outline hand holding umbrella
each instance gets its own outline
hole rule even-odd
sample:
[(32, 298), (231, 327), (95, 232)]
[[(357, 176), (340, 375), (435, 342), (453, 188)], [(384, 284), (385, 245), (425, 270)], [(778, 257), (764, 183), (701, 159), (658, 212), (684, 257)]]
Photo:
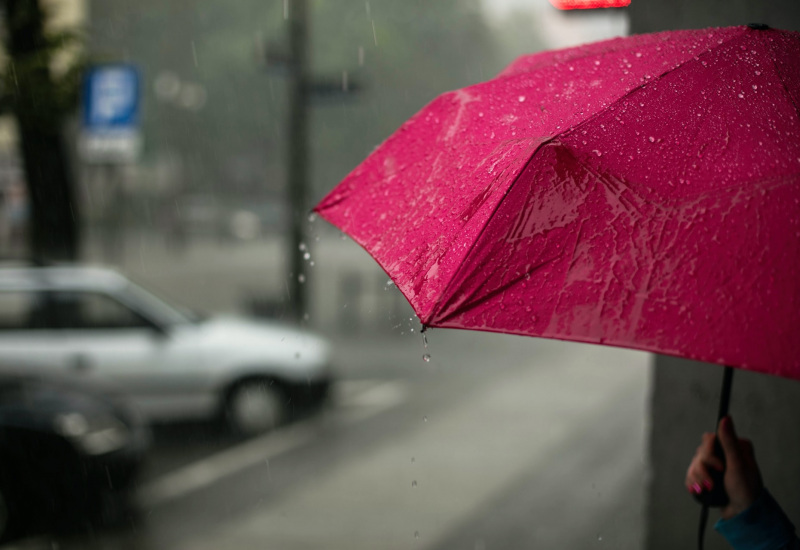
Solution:
[(703, 433), (701, 444), (698, 448), (687, 471), (685, 483), (688, 490), (695, 495), (699, 495), (706, 491), (711, 491), (715, 488), (714, 472), (720, 472), (719, 478), (724, 484), (724, 489), (728, 496), (729, 503), (721, 509), (722, 518), (729, 519), (749, 508), (757, 498), (763, 489), (763, 484), (758, 466), (756, 462), (752, 443), (748, 439), (737, 438), (731, 417), (725, 417), (719, 422), (718, 435), (724, 458), (719, 457), (714, 451), (716, 436), (712, 433)]
[[(685, 481), (686, 489), (696, 497), (708, 494), (718, 488), (716, 483), (723, 483), (728, 503), (721, 508), (722, 519), (714, 526), (736, 550), (742, 550), (754, 548), (784, 550), (800, 549), (800, 540), (796, 535), (794, 526), (764, 486), (751, 441), (737, 437), (731, 418), (726, 415), (719, 423), (717, 435), (710, 433), (703, 434), (702, 441), (689, 465)], [(700, 540), (702, 546), (704, 518), (701, 523)], [(720, 457), (716, 448), (717, 441), (724, 457)], [(718, 473), (719, 482), (714, 480), (714, 473)]]

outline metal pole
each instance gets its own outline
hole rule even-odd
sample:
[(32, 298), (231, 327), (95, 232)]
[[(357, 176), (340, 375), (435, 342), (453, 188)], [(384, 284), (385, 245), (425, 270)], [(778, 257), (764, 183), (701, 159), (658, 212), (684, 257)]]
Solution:
[(300, 249), (305, 240), (305, 225), (308, 207), (307, 195), (309, 154), (308, 153), (308, 43), (307, 20), (307, 0), (289, 0), (289, 70), (288, 155), (288, 192), (290, 208), (289, 253), (290, 260), (289, 271), (290, 311), (295, 320), (302, 320), (307, 310), (307, 279), (308, 275), (305, 271), (304, 251)]

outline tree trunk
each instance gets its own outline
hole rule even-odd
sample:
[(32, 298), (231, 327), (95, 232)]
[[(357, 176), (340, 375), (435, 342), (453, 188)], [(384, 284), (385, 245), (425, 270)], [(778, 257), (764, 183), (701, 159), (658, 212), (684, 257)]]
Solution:
[(4, 0), (7, 23), (7, 50), (11, 59), (15, 88), (7, 91), (13, 95), (12, 103), (19, 130), (20, 150), (25, 170), (30, 207), (29, 230), (29, 252), (32, 259), (72, 261), (79, 257), (79, 227), (78, 206), (75, 201), (73, 180), (62, 136), (63, 114), (56, 100), (55, 84), (48, 69), (49, 52), (44, 34), (44, 13), (38, 0)]

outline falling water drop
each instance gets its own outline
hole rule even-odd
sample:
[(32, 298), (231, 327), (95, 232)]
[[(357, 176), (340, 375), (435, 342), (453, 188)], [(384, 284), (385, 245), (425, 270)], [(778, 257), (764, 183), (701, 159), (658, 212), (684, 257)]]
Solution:
[(302, 284), (305, 283), (306, 279), (305, 275), (304, 274), (300, 274), (299, 276), (298, 274), (298, 282)]
[(430, 362), (431, 358), (431, 355), (427, 353), (424, 353), (422, 357), (424, 362)]
[(305, 243), (303, 242), (301, 242), (298, 247), (300, 251), (306, 251), (307, 249), (307, 247)]
[(411, 484), (412, 488), (414, 488), (418, 486), (418, 484), (416, 480), (413, 480)]
[(305, 260), (309, 260), (311, 257), (310, 253), (306, 251), (303, 255), (303, 257)]
[(310, 213), (308, 217), (308, 221), (311, 223), (313, 223), (316, 221), (317, 217), (316, 213), (312, 212), (313, 213)]
[(423, 416), (423, 422), (428, 422), (428, 418), (427, 416)]
[(419, 539), (420, 538), (420, 534), (419, 531), (415, 531), (414, 533), (414, 537), (415, 539)]

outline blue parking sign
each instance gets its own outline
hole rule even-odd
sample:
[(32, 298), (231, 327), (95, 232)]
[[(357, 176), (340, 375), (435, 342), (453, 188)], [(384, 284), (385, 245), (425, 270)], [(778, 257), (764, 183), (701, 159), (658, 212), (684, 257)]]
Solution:
[(83, 90), (83, 121), (82, 152), (86, 160), (92, 162), (127, 162), (135, 159), (141, 147), (141, 138), (139, 130), (140, 92), (140, 78), (138, 70), (133, 65), (125, 64), (95, 66), (86, 73)]
[(128, 65), (110, 65), (92, 68), (87, 74), (85, 82), (84, 105), (84, 123), (88, 128), (128, 127), (138, 125), (139, 95), (139, 74), (135, 67)]

